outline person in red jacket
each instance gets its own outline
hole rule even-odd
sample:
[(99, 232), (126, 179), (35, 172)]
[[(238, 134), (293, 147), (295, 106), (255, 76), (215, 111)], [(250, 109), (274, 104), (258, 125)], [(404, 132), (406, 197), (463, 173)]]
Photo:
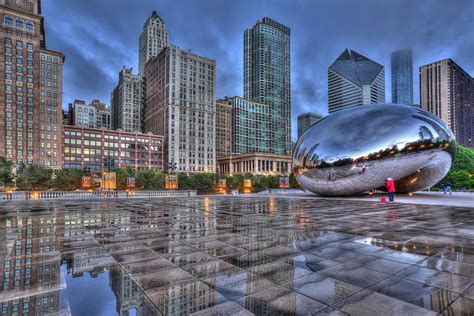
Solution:
[(394, 195), (396, 191), (395, 188), (395, 183), (393, 179), (392, 178), (388, 178), (386, 182), (387, 191), (389, 195), (389, 201), (392, 202), (394, 201)]

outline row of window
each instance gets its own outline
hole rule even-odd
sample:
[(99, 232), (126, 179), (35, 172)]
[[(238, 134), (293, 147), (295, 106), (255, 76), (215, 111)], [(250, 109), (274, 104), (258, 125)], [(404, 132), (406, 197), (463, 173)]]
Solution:
[(29, 32), (33, 32), (34, 30), (34, 22), (33, 22), (29, 20), (24, 20), (18, 17), (14, 19), (12, 16), (6, 15), (4, 18), (4, 25), (8, 27), (14, 27), (19, 29), (23, 29)]

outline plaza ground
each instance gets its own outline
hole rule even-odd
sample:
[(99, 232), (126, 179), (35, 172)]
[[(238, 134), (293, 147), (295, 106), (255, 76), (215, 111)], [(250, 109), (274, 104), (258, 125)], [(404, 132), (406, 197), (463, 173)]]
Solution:
[(0, 292), (0, 302), (7, 313), (27, 307), (30, 313), (52, 313), (80, 315), (124, 313), (128, 312), (144, 315), (166, 314), (171, 315), (185, 314), (212, 315), (224, 314), (255, 315), (267, 314), (290, 315), (420, 315), (441, 313), (447, 315), (471, 315), (474, 311), (474, 208), (465, 206), (415, 204), (416, 199), (400, 203), (382, 204), (376, 200), (327, 198), (289, 194), (281, 197), (259, 195), (214, 197), (98, 200), (58, 200), (52, 201), (0, 202), (0, 259), (3, 263), (3, 286)]
[[(411, 195), (398, 193), (395, 194), (395, 203), (412, 204), (437, 205), (467, 207), (474, 207), (474, 192), (453, 192), (452, 195), (441, 192), (433, 191), (430, 192), (426, 191), (412, 193)], [(346, 197), (332, 197), (318, 196), (312, 193), (295, 190), (287, 194), (276, 193), (271, 195), (271, 191), (268, 190), (254, 196), (281, 196), (289, 198), (301, 198), (320, 199), (343, 200), (377, 202), (384, 196), (388, 202), (388, 197), (387, 193), (377, 193), (372, 195), (366, 194), (362, 194)]]

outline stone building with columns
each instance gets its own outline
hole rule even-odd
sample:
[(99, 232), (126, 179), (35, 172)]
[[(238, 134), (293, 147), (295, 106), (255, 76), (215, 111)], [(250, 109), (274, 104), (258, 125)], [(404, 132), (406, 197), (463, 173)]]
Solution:
[(218, 173), (225, 176), (231, 176), (237, 174), (244, 174), (248, 173), (266, 175), (288, 175), (291, 171), (292, 158), (290, 156), (286, 156), (274, 154), (262, 153), (249, 153), (247, 154), (235, 155), (219, 158), (217, 159), (218, 169)]

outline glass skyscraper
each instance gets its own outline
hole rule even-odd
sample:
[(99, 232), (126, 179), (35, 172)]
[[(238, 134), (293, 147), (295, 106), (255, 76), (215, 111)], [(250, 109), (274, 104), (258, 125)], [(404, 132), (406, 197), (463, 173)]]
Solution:
[(396, 51), (391, 54), (391, 71), (392, 99), (392, 103), (404, 104), (409, 105), (413, 104), (413, 71), (412, 50), (404, 50), (402, 51)]
[(385, 103), (385, 89), (384, 66), (375, 62), (364, 56), (352, 50), (346, 49), (342, 53), (328, 68), (328, 106), (329, 114), (350, 107), (366, 104)]
[(291, 150), (291, 125), (290, 121), (291, 107), (290, 80), (290, 29), (283, 25), (269, 18), (265, 17), (252, 28), (245, 31), (244, 36), (244, 98), (256, 102), (268, 105), (271, 117), (270, 136), (272, 144), (271, 152), (275, 154), (285, 155), (289, 155)]
[(272, 122), (271, 110), (272, 106), (247, 100), (240, 97), (234, 97), (229, 99), (232, 106), (232, 114), (233, 118), (232, 123), (232, 148), (232, 154), (260, 153), (274, 153), (273, 150), (274, 145), (271, 128)]

